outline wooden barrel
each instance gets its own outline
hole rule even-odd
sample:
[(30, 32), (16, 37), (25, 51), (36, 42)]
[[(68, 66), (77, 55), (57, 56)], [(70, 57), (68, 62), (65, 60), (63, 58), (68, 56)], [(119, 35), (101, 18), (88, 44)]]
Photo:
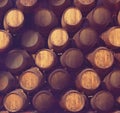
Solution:
[(64, 11), (62, 15), (61, 22), (62, 27), (66, 29), (69, 33), (75, 33), (78, 29), (79, 31), (80, 26), (82, 22), (82, 18), (83, 19), (81, 11), (77, 8), (73, 7), (70, 7), (68, 8)]
[(5, 14), (4, 21), (4, 27), (5, 29), (10, 31), (11, 32), (17, 32), (15, 31), (21, 30), (19, 29), (23, 26), (24, 22), (24, 15), (20, 10), (16, 9), (11, 9)]
[(110, 92), (106, 91), (102, 91), (104, 90), (98, 92), (92, 97), (91, 102), (91, 104), (92, 108), (99, 111), (104, 112), (110, 111), (114, 106), (115, 101), (113, 96)]
[(54, 71), (50, 73), (48, 80), (49, 83), (52, 89), (57, 90), (63, 90), (67, 88), (71, 85), (71, 76), (70, 75), (66, 70), (62, 69), (55, 69)]
[(106, 7), (110, 10), (114, 12), (116, 11), (117, 12), (120, 8), (120, 1), (118, 0), (102, 0), (104, 6)]
[(50, 49), (54, 49), (56, 51), (63, 51), (61, 50), (65, 49), (69, 42), (69, 36), (66, 30), (62, 28), (57, 28), (53, 30), (52, 30), (48, 37), (48, 46)]
[(36, 94), (35, 95), (33, 98), (32, 102), (34, 107), (36, 108), (34, 109), (36, 109), (40, 112), (45, 112), (49, 111), (53, 108), (55, 107), (55, 102), (56, 104), (54, 96), (53, 97), (52, 93), (46, 90), (41, 90), (43, 91), (40, 91)]
[(22, 12), (27, 13), (32, 13), (30, 12), (34, 13), (33, 12), (36, 7), (38, 3), (38, 0), (16, 0), (16, 5), (18, 9), (22, 10)]
[(117, 20), (119, 26), (120, 24), (120, 10), (118, 13)]
[(37, 111), (31, 111), (33, 110), (29, 111), (19, 112), (20, 113), (40, 113)]
[(52, 29), (57, 26), (58, 22), (56, 15), (50, 10), (46, 9), (40, 9), (39, 11), (38, 9), (34, 16), (34, 22), (37, 28), (42, 34), (43, 36), (47, 36)]
[(107, 69), (111, 67), (113, 65), (114, 61), (114, 57), (112, 51), (105, 47), (100, 47), (96, 49), (93, 51), (94, 52), (88, 54), (87, 58), (94, 67), (101, 69)]
[(25, 31), (24, 31), (21, 37), (21, 43), (22, 47), (31, 53), (33, 53), (40, 49), (44, 47), (45, 43), (43, 38), (40, 33), (34, 30), (27, 30)]
[(74, 40), (76, 46), (81, 49), (85, 51), (87, 51), (94, 47), (97, 43), (98, 41), (98, 34), (97, 33), (93, 28), (89, 27), (86, 27), (80, 30), (73, 36), (73, 40)]
[(80, 68), (83, 63), (84, 59), (83, 55), (81, 51), (82, 50), (80, 50), (76, 48), (70, 48), (68, 49), (64, 52), (60, 58), (61, 65), (65, 67), (75, 69)]
[(5, 60), (5, 64), (6, 68), (10, 70), (11, 72), (16, 73), (21, 71), (25, 69), (31, 65), (32, 60), (28, 53), (24, 50), (11, 50), (7, 55)]
[(114, 49), (115, 48), (120, 48), (120, 38), (119, 40), (120, 34), (120, 27), (118, 26), (116, 27), (112, 27), (108, 29), (108, 30), (101, 34), (101, 38), (105, 43), (106, 45)]
[(10, 112), (17, 112), (25, 108), (27, 104), (27, 97), (25, 93), (24, 93), (22, 89), (17, 89), (9, 93), (5, 96), (3, 104), (4, 104), (5, 109), (9, 111)]
[(11, 7), (12, 7), (12, 2), (9, 0), (2, 0), (0, 3), (0, 8), (2, 11), (7, 10)]
[(0, 3), (0, 18), (1, 16), (0, 20), (2, 23), (4, 15), (8, 9), (9, 10), (12, 6), (13, 4), (11, 0), (1, 0)]
[(87, 111), (89, 112), (85, 112), (88, 113), (97, 113), (97, 111)]
[(64, 10), (71, 5), (71, 0), (49, 0), (49, 1), (51, 8), (56, 15), (60, 18)]
[(61, 99), (60, 104), (61, 107), (71, 112), (78, 112), (82, 110), (83, 110), (84, 106), (85, 108), (86, 100), (86, 96), (80, 92), (79, 92), (76, 90), (70, 90), (64, 94)]
[(76, 83), (76, 87), (79, 89), (84, 91), (88, 93), (93, 92), (100, 86), (101, 82), (100, 78), (96, 71), (90, 68), (86, 68), (88, 69), (85, 69), (77, 75), (75, 83)]
[(120, 70), (115, 70), (111, 72), (104, 78), (104, 82), (108, 90), (112, 91), (112, 93), (119, 95), (120, 93)]
[(93, 27), (100, 32), (100, 31), (104, 31), (105, 28), (110, 24), (112, 16), (110, 11), (106, 8), (102, 6), (100, 6), (95, 8), (89, 13), (88, 14), (86, 18), (88, 19), (89, 23), (89, 25)]
[(0, 113), (10, 113), (7, 111), (0, 111)]
[(16, 84), (15, 79), (11, 73), (6, 71), (0, 71), (0, 92), (6, 93), (7, 92), (13, 89), (13, 87), (14, 89)]
[(43, 76), (42, 72), (40, 72), (39, 68), (35, 67), (33, 67), (29, 69), (24, 72), (20, 75), (19, 81), (21, 88), (27, 91), (33, 91), (38, 88), (42, 86), (43, 82)]
[(1, 109), (3, 102), (3, 95), (0, 94), (0, 109)]
[(118, 106), (120, 106), (120, 94), (116, 99)]
[(8, 50), (12, 42), (12, 38), (11, 34), (4, 30), (0, 30), (0, 52), (3, 52), (7, 50), (7, 48)]
[(39, 51), (35, 56), (35, 63), (40, 69), (45, 70), (51, 69), (54, 65), (55, 66), (57, 59), (56, 60), (57, 57), (55, 53), (51, 50), (47, 49), (43, 49)]
[(118, 111), (110, 112), (113, 113), (120, 113), (120, 110), (116, 110)]
[(85, 15), (89, 12), (95, 7), (96, 3), (96, 1), (94, 0), (85, 0), (87, 1), (83, 0), (74, 0), (74, 5), (80, 9), (83, 15)]

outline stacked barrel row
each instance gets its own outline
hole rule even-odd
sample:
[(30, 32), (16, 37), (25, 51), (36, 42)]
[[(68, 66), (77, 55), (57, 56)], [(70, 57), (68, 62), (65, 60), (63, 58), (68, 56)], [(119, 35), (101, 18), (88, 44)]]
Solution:
[(44, 0), (0, 0), (0, 71), (0, 113), (12, 113), (10, 112), (19, 113), (69, 113), (73, 112), (80, 113), (120, 113), (120, 1), (118, 0)]

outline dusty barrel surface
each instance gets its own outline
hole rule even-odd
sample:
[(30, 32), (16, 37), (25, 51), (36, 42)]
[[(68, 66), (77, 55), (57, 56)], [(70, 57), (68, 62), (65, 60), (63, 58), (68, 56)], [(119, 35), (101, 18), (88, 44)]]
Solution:
[(119, 10), (120, 8), (120, 1), (118, 0), (113, 0), (115, 1), (109, 0), (104, 0), (102, 1), (104, 5), (104, 6), (108, 8), (112, 11), (114, 12)]
[(84, 91), (89, 93), (90, 92), (94, 91), (95, 90), (100, 86), (101, 82), (100, 78), (96, 71), (90, 68), (86, 68), (88, 69), (85, 69), (77, 75), (75, 83), (76, 83), (76, 87), (79, 89), (84, 90)]
[(29, 69), (24, 72), (20, 75), (19, 81), (20, 85), (24, 90), (29, 91), (34, 91), (36, 89), (41, 87), (43, 83), (43, 75), (41, 71), (40, 72), (39, 68), (35, 67), (33, 67)]
[(51, 87), (55, 90), (63, 90), (67, 88), (71, 85), (71, 76), (70, 75), (66, 70), (62, 69), (58, 69), (54, 70), (54, 71), (50, 73), (48, 80), (49, 83)]
[(98, 35), (96, 31), (92, 28), (91, 27), (87, 27), (85, 28), (84, 28), (80, 30), (73, 36), (73, 40), (74, 40), (76, 46), (81, 49), (84, 50), (88, 50), (92, 48), (97, 44), (98, 40)]
[(54, 97), (51, 92), (50, 92), (46, 90), (42, 90), (44, 91), (40, 91), (36, 94), (35, 95), (33, 98), (32, 102), (34, 107), (40, 112), (46, 112), (53, 108), (54, 107), (56, 102), (54, 101), (56, 101)]
[(120, 70), (115, 70), (111, 72), (104, 78), (104, 82), (108, 90), (113, 91), (113, 93), (117, 94), (118, 96), (120, 93)]
[(106, 8), (102, 6), (98, 6), (100, 7), (97, 7), (90, 12), (88, 14), (86, 18), (88, 19), (90, 26), (94, 27), (94, 29), (97, 29), (99, 31), (105, 30), (103, 29), (108, 26), (110, 24), (112, 16), (110, 11)]
[(4, 71), (0, 71), (0, 92), (5, 92), (3, 93), (10, 91), (11, 89), (12, 91), (14, 87), (15, 89), (16, 81), (15, 83), (15, 78), (10, 72)]
[(28, 51), (28, 52), (33, 53), (34, 53), (40, 49), (44, 47), (45, 43), (44, 39), (41, 34), (37, 31), (30, 29), (25, 31), (24, 31), (21, 37), (21, 43), (22, 47)]
[(65, 67), (72, 68), (70, 69), (75, 69), (80, 68), (82, 64), (84, 61), (84, 57), (82, 52), (80, 52), (82, 51), (76, 48), (70, 48), (66, 50), (62, 55), (60, 59), (61, 64)]
[(110, 92), (106, 91), (100, 91), (98, 92), (93, 96), (91, 100), (91, 104), (92, 108), (99, 111), (104, 112), (110, 111), (114, 106), (115, 101), (113, 96)]
[(4, 27), (5, 29), (11, 31), (9, 32), (14, 32), (20, 30), (20, 29), (23, 25), (24, 24), (24, 20), (25, 20), (23, 12), (18, 9), (10, 9), (6, 14), (4, 18)]
[(85, 106), (86, 102), (86, 96), (83, 94), (75, 90), (71, 90), (67, 92), (61, 97), (60, 105), (62, 105), (60, 106), (67, 110), (71, 112), (78, 112), (82, 110)]
[(106, 69), (110, 68), (113, 64), (114, 60), (114, 57), (112, 51), (105, 47), (100, 47), (96, 49), (93, 51), (94, 52), (88, 54), (87, 58), (91, 63), (92, 65), (98, 68), (102, 69)]
[(22, 89), (17, 89), (7, 94), (4, 99), (3, 103), (5, 108), (10, 112), (18, 112), (24, 108), (25, 108), (26, 105), (27, 107), (27, 97), (25, 93), (24, 93)]
[(56, 25), (57, 27), (58, 21), (56, 15), (52, 12), (54, 11), (49, 10), (44, 8), (44, 9), (37, 10), (37, 11), (34, 16), (34, 23), (36, 26), (38, 30), (40, 30), (41, 33), (46, 36), (47, 35), (49, 34), (50, 30), (54, 28)]
[(30, 63), (31, 65), (32, 60), (28, 53), (24, 50), (13, 50), (9, 51), (9, 52), (6, 57), (5, 61), (5, 65), (7, 69), (8, 69), (12, 72), (15, 73), (19, 72), (23, 70), (27, 67), (29, 67)]

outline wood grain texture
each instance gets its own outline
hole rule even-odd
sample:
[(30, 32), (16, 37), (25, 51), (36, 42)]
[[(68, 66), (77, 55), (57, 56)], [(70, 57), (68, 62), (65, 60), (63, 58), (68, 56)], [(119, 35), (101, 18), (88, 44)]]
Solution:
[(82, 71), (82, 72), (77, 75), (76, 80), (76, 87), (83, 90), (87, 90), (92, 91), (96, 90), (99, 86), (101, 82), (101, 81), (98, 74), (95, 72), (95, 70), (88, 68), (90, 69), (86, 69)]
[(79, 9), (74, 7), (69, 7), (71, 8), (67, 8), (63, 13), (61, 21), (62, 27), (64, 28), (68, 31), (72, 32), (79, 28), (82, 21), (82, 14)]
[(23, 89), (28, 91), (32, 91), (39, 87), (41, 87), (43, 80), (42, 82), (43, 78), (43, 74), (40, 72), (39, 68), (35, 67), (33, 67), (29, 69), (22, 73), (19, 80), (20, 85)]
[(12, 37), (11, 34), (6, 31), (2, 30), (0, 30), (0, 52), (2, 52), (6, 50), (6, 48), (7, 50), (10, 45), (12, 41), (11, 40)]
[(4, 99), (4, 107), (10, 112), (17, 112), (23, 109), (26, 105), (25, 106), (27, 98), (25, 93), (24, 93), (22, 89), (18, 89), (16, 90), (15, 90), (6, 95)]
[(49, 83), (51, 87), (55, 90), (63, 90), (67, 88), (71, 85), (71, 77), (67, 71), (63, 69), (57, 69), (55, 70), (51, 73), (50, 74), (48, 80)]
[(61, 100), (61, 106), (67, 110), (71, 112), (77, 112), (81, 111), (84, 107), (86, 102), (85, 97), (84, 95), (79, 92), (75, 90), (71, 90), (67, 92), (63, 95), (63, 96)]
[(119, 41), (120, 34), (119, 36), (120, 32), (120, 27), (112, 27), (106, 31), (105, 32), (101, 34), (101, 39), (104, 41), (106, 45), (112, 48), (119, 48), (120, 46), (120, 39)]
[(44, 70), (44, 69), (48, 69), (54, 66), (56, 62), (56, 56), (54, 52), (48, 49), (44, 49), (40, 51), (36, 54), (35, 58), (35, 62), (38, 67)]
[(55, 49), (53, 50), (59, 51), (63, 49), (67, 46), (69, 39), (69, 37), (67, 31), (61, 28), (57, 28), (52, 31), (51, 32), (48, 38), (48, 45), (50, 49)]
[(114, 57), (112, 51), (111, 51), (108, 49), (104, 47), (100, 47), (98, 48), (91, 53), (88, 54), (87, 58), (92, 64), (94, 66), (101, 69), (105, 69), (109, 68), (113, 65), (114, 61)]
[[(24, 15), (20, 10), (16, 9), (12, 9), (10, 10), (6, 13), (6, 14), (4, 18), (4, 28), (11, 31), (11, 30), (17, 30), (21, 28), (24, 22)], [(12, 29), (12, 28), (13, 28), (14, 29)]]

